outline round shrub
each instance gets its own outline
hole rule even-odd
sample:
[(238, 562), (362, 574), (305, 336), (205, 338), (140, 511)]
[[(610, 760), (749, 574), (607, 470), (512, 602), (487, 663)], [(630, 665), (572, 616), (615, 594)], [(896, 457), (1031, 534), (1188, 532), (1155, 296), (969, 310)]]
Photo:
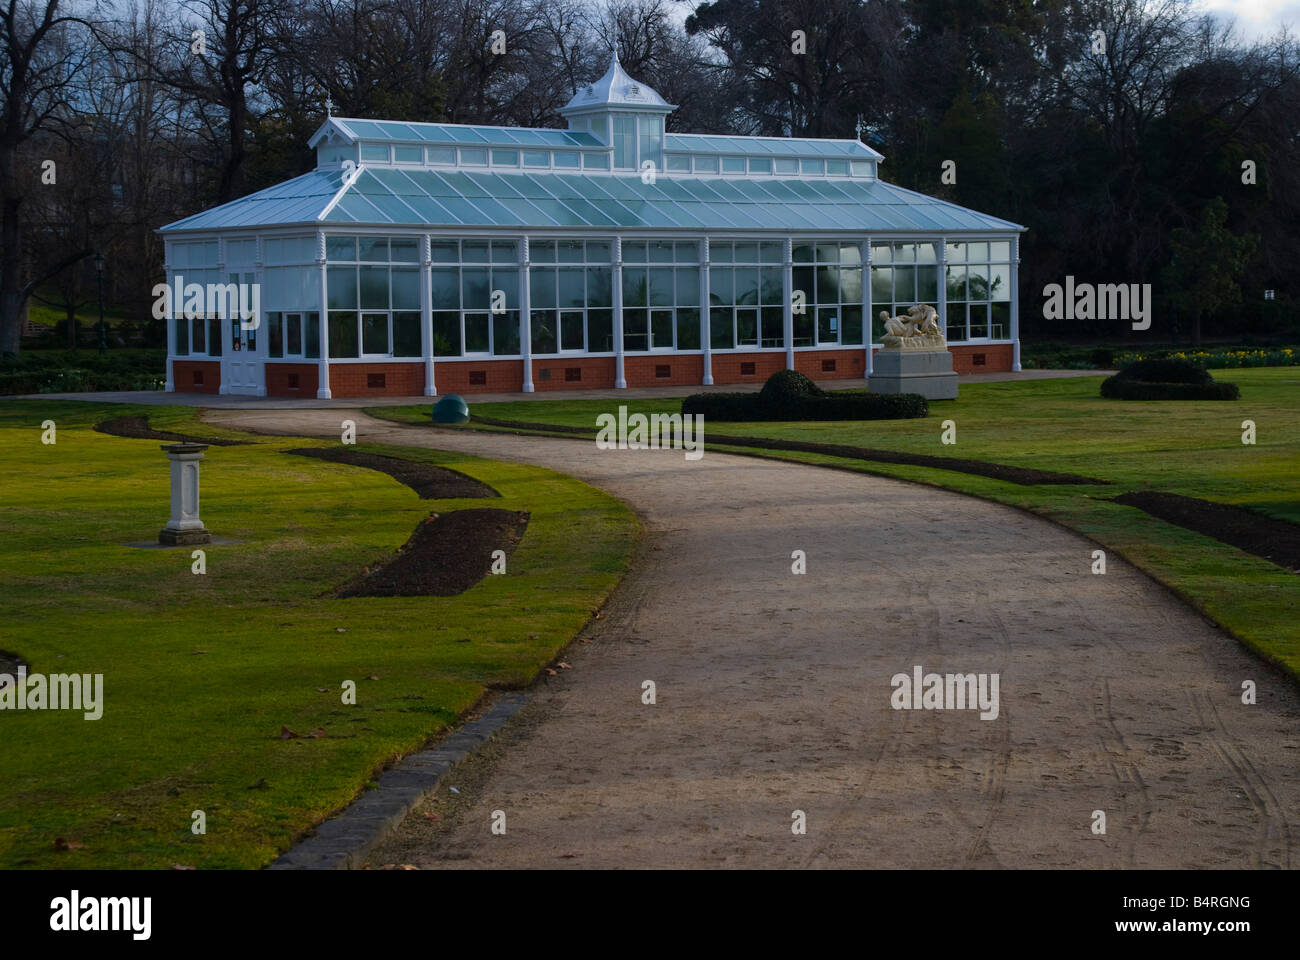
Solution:
[(1238, 384), (1212, 381), (1205, 383), (1165, 383), (1122, 379), (1118, 374), (1103, 381), (1100, 394), (1108, 399), (1157, 401), (1170, 400), (1238, 400), (1240, 393)]
[(758, 394), (764, 403), (777, 403), (790, 399), (799, 399), (812, 396), (820, 396), (825, 394), (806, 374), (793, 370), (781, 370), (770, 376)]
[(1187, 360), (1172, 358), (1150, 358), (1135, 362), (1117, 373), (1115, 378), (1127, 381), (1138, 381), (1150, 383), (1179, 384), (1207, 384), (1212, 382), (1212, 378), (1206, 369)]

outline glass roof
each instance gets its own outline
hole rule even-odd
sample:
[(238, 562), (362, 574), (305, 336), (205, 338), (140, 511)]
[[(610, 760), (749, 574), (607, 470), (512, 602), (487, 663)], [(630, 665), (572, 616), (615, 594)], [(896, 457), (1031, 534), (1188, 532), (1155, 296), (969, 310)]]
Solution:
[(744, 154), (750, 156), (773, 156), (842, 157), (860, 159), (883, 159), (882, 155), (858, 141), (803, 138), (740, 137), (668, 133), (665, 137), (665, 152)]
[(356, 181), (330, 206), (343, 184), (342, 171), (317, 171), (166, 226), (164, 232), (288, 224), (308, 224), (428, 227), (587, 228), (677, 228), (687, 230), (768, 230), (783, 234), (802, 231), (889, 232), (936, 234), (946, 232), (1019, 230), (1016, 224), (882, 182), (865, 180), (662, 178), (649, 185), (636, 176), (589, 176), (576, 173), (481, 172), (364, 166)]
[(602, 143), (590, 132), (544, 129), (533, 129), (353, 119), (332, 117), (332, 121), (355, 139), (409, 143), (521, 145), (529, 145), (559, 147), (603, 147)]

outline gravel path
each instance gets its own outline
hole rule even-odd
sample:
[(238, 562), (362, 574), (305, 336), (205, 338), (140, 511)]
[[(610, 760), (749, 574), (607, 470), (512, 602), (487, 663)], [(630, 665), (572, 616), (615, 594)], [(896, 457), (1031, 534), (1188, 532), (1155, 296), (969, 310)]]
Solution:
[[(1289, 868), (1300, 814), (1300, 700), (1294, 687), (1139, 572), (1112, 555), (1104, 577), (1090, 574), (1092, 543), (1045, 521), (984, 501), (882, 478), (712, 453), (688, 463), (679, 451), (597, 451), (592, 442), (402, 428), (347, 409), (209, 412), (212, 423), (268, 432), (337, 437), (341, 418), (356, 420), (359, 440), (431, 447), (544, 465), (583, 479), (625, 500), (642, 515), (648, 532), (642, 555), (594, 630), (498, 739), (455, 773), (461, 794), (432, 801), (436, 821), (415, 813), (372, 861), (432, 867), (1206, 867)], [(984, 721), (975, 710), (892, 710), (890, 678), (919, 664), (927, 672), (999, 675), (999, 715)], [(1242, 680), (1258, 684), (1258, 704), (1241, 704)], [(794, 550), (807, 553), (807, 574), (790, 573)], [(641, 703), (645, 680), (656, 683), (656, 704)], [(792, 833), (794, 811), (805, 812), (807, 833)], [(507, 817), (504, 836), (490, 831), (497, 810)], [(1106, 812), (1105, 835), (1092, 833), (1096, 810)]]

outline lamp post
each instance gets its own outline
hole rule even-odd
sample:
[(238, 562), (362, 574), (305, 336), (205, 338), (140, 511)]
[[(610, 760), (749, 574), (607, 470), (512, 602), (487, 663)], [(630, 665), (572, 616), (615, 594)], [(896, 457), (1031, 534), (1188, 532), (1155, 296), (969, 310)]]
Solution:
[(107, 350), (106, 327), (105, 328), (103, 293), (103, 279), (104, 257), (102, 253), (96, 253), (94, 257), (97, 271), (99, 322), (98, 326), (99, 334), (99, 351), (101, 355), (105, 355)]

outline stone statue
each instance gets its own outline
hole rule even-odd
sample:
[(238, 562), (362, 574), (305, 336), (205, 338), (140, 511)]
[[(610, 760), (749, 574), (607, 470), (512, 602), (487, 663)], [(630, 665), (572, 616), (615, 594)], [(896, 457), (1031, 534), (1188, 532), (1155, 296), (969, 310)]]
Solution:
[(918, 304), (908, 309), (906, 314), (891, 318), (887, 311), (881, 311), (879, 315), (887, 331), (882, 341), (884, 348), (915, 350), (946, 350), (946, 341), (939, 328), (937, 311), (931, 306)]

